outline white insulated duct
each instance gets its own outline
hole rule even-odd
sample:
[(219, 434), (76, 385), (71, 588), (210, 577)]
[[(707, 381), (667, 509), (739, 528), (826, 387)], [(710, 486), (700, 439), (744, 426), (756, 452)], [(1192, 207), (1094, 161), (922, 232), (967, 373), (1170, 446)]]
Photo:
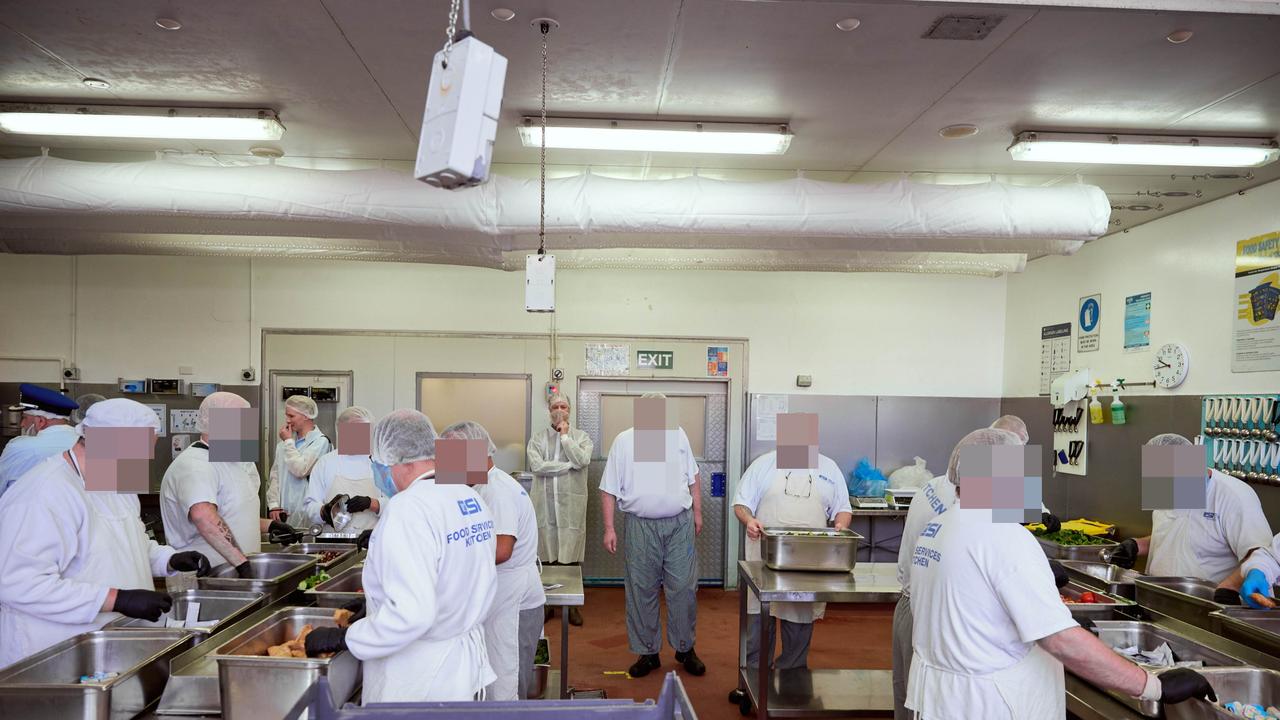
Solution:
[[(167, 160), (139, 163), (93, 163), (40, 157), (0, 161), (0, 242), (10, 253), (163, 252), (182, 254), (252, 254), (404, 260), (504, 267), (503, 254), (537, 247), (538, 183), (499, 177), (480, 187), (453, 192), (430, 188), (401, 173), (385, 170), (335, 171), (298, 169), (275, 165), (240, 167), (195, 166)], [(801, 178), (771, 182), (730, 182), (693, 177), (659, 181), (621, 180), (586, 174), (547, 183), (547, 228), (553, 250), (659, 248), (827, 256), (842, 253), (880, 258), (889, 253), (912, 253), (911, 263), (930, 253), (1030, 256), (1070, 253), (1107, 231), (1110, 204), (1101, 189), (1081, 184), (1047, 188), (988, 183), (973, 185), (930, 185), (907, 181), (870, 185), (821, 182)]]

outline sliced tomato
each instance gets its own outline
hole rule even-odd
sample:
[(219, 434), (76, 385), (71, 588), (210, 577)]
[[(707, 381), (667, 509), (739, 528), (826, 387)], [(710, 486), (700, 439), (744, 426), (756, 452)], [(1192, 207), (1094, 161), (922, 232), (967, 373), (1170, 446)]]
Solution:
[(1087, 591), (1080, 594), (1079, 602), (1084, 603), (1096, 604), (1098, 601), (1097, 596), (1092, 592)]

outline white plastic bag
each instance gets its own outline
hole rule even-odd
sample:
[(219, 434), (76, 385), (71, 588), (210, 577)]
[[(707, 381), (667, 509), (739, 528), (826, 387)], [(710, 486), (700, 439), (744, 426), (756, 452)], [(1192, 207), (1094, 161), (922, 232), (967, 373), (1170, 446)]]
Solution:
[(933, 474), (926, 467), (926, 461), (919, 457), (914, 457), (914, 464), (901, 467), (890, 474), (888, 480), (888, 488), (893, 489), (921, 489), (933, 478)]

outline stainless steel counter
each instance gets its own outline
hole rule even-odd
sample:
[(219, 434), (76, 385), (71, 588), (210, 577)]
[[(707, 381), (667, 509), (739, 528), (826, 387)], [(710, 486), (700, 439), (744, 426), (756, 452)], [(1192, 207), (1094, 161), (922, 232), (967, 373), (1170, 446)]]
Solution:
[(892, 603), (897, 601), (902, 588), (896, 579), (897, 568), (895, 563), (859, 563), (851, 573), (793, 572), (771, 570), (761, 561), (739, 561), (740, 577), (764, 602), (785, 601), (822, 601), (836, 603)]
[[(541, 570), (541, 579), (546, 597), (546, 605), (550, 607), (560, 607), (561, 634), (560, 647), (559, 697), (568, 698), (569, 628), (567, 606), (584, 606), (585, 598), (581, 568), (581, 565), (542, 565)], [(559, 585), (560, 587), (546, 588), (550, 585)]]
[(908, 511), (907, 509), (884, 508), (885, 509), (873, 508), (860, 508), (854, 507), (852, 510), (852, 516), (876, 516), (905, 517)]

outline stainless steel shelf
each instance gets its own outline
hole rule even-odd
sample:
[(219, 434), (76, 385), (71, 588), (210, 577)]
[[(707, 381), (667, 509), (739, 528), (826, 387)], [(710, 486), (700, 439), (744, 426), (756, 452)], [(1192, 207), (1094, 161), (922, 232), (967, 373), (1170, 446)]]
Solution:
[[(769, 717), (825, 717), (882, 716), (893, 711), (892, 670), (791, 669), (773, 671), (771, 678), (767, 712)], [(743, 673), (748, 693), (754, 704), (760, 694), (755, 669), (750, 667)]]

